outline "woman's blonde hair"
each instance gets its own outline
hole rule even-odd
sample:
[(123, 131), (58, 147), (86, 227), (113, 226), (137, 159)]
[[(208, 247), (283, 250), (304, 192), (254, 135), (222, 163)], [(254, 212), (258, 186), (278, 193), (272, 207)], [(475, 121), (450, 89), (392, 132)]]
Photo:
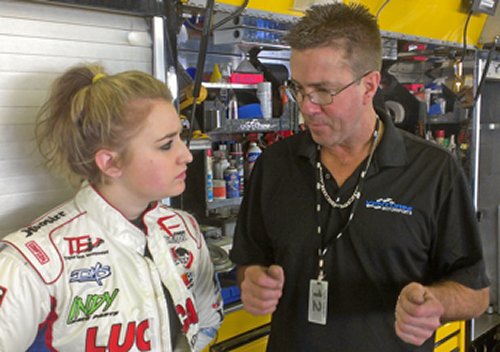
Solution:
[(85, 179), (94, 184), (104, 181), (103, 176), (96, 164), (94, 158), (98, 149), (107, 148), (117, 151), (121, 162), (125, 162), (127, 155), (127, 140), (139, 132), (150, 111), (152, 102), (159, 99), (171, 102), (173, 97), (165, 84), (147, 73), (136, 71), (128, 71), (108, 76), (100, 65), (81, 65), (70, 69), (56, 79), (51, 88), (49, 98), (42, 106), (37, 117), (35, 133), (40, 152), (45, 158), (45, 165), (50, 169), (60, 174), (73, 184), (78, 184)]

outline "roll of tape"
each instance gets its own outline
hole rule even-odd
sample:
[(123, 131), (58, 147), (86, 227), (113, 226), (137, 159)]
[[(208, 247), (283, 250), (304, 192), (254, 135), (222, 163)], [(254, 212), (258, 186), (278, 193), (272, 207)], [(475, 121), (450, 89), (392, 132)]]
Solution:
[(386, 107), (389, 113), (389, 115), (393, 120), (396, 123), (403, 123), (405, 119), (406, 115), (404, 107), (401, 103), (394, 101), (389, 100), (385, 102)]

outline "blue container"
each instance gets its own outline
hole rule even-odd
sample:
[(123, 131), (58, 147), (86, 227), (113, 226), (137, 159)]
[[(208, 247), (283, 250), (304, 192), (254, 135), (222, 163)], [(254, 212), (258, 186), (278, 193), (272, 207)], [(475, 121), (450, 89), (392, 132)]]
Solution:
[(232, 167), (227, 167), (224, 171), (223, 175), (226, 183), (226, 197), (229, 198), (236, 198), (240, 197), (239, 186), (239, 176), (238, 171), (236, 168)]
[(263, 116), (260, 103), (251, 103), (253, 104), (249, 104), (239, 107), (238, 110), (238, 118), (241, 119), (263, 118)]

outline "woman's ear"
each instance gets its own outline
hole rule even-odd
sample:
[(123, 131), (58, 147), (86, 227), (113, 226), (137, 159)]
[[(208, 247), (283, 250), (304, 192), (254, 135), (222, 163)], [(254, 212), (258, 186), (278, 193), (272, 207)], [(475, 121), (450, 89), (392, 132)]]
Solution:
[(95, 161), (97, 166), (101, 171), (105, 175), (111, 178), (119, 178), (122, 174), (122, 170), (118, 162), (118, 156), (117, 152), (107, 149), (101, 149), (97, 151), (95, 157)]

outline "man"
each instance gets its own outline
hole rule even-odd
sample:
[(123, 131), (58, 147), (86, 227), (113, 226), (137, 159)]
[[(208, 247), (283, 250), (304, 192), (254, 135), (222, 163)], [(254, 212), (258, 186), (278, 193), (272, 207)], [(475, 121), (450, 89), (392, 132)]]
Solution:
[(373, 99), (380, 82), (381, 56), (381, 38), (376, 19), (361, 5), (330, 4), (312, 7), (286, 37), (291, 47), (291, 89), (303, 114), (307, 131), (279, 142), (268, 148), (256, 163), (240, 211), (231, 258), (237, 264), (244, 308), (252, 314), (273, 314), (268, 351), (433, 351), (434, 331), (444, 322), (473, 318), (483, 313), (489, 302), (489, 282), (486, 275), (477, 225), (465, 177), (455, 159), (444, 149), (396, 128), (386, 115), (374, 109)]

